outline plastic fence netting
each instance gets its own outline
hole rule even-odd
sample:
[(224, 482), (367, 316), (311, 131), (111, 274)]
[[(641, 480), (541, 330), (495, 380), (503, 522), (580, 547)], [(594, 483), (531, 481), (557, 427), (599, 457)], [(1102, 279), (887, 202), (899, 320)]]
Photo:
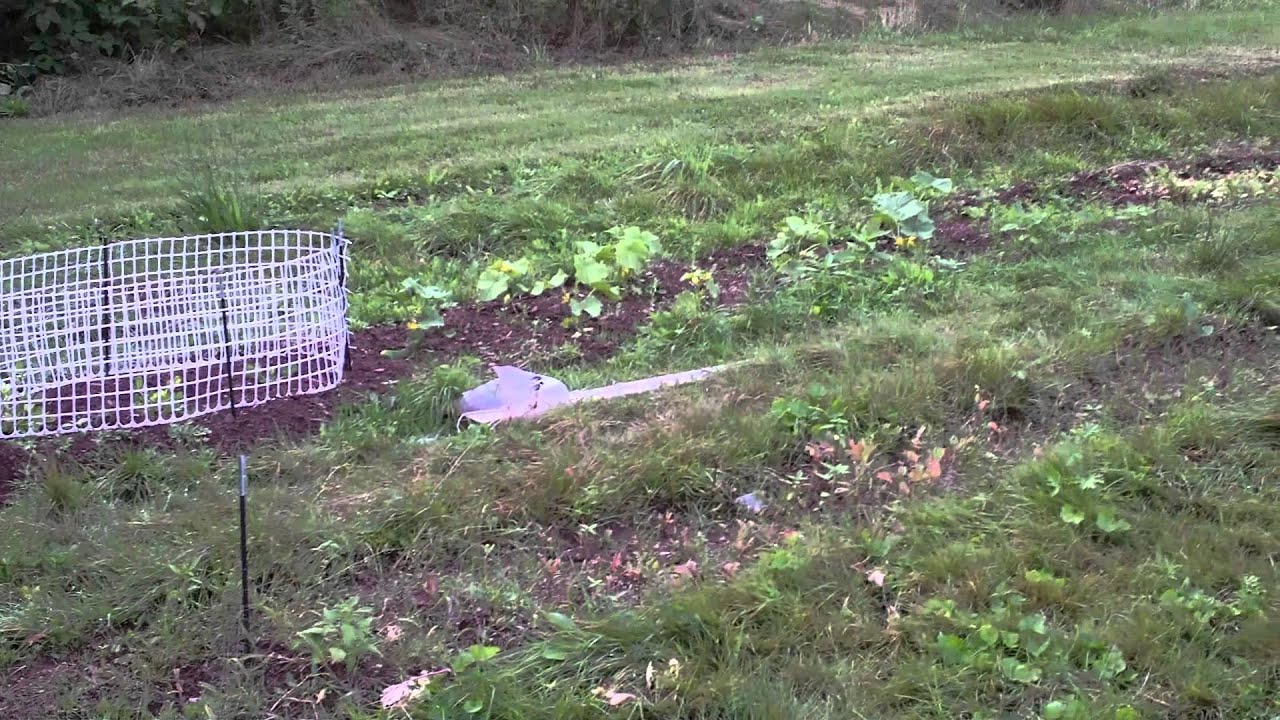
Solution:
[(249, 407), (283, 397), (321, 392), (335, 387), (342, 379), (347, 340), (344, 264), (345, 241), (338, 235), (296, 229), (126, 241), (0, 261), (0, 439), (161, 425), (238, 407)]

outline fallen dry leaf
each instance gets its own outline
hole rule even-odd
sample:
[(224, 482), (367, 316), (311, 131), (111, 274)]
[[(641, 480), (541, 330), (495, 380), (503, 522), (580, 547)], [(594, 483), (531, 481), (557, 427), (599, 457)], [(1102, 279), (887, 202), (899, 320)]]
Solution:
[(732, 562), (727, 562), (722, 565), (721, 569), (726, 578), (732, 578), (737, 573), (741, 566), (742, 563), (730, 561)]
[(886, 577), (886, 573), (879, 569), (874, 569), (866, 573), (867, 580), (879, 587), (883, 587)]
[(402, 705), (415, 697), (420, 691), (413, 679), (409, 679), (395, 684), (384, 689), (381, 694), (380, 699), (381, 708), (390, 708)]
[(397, 624), (389, 624), (382, 629), (383, 638), (388, 642), (394, 642), (400, 638), (403, 634), (403, 629)]
[(927, 428), (926, 426), (919, 427), (912, 440), (911, 443), (917, 449), (921, 447), (923, 436)]
[(698, 572), (698, 563), (692, 559), (687, 562), (677, 565), (673, 568), (673, 572), (678, 575), (693, 578)]
[(926, 464), (926, 472), (929, 477), (936, 480), (942, 476), (942, 469), (940, 459), (935, 456), (930, 456)]
[(637, 697), (633, 694), (627, 693), (619, 693), (610, 691), (605, 696), (607, 701), (610, 706), (617, 706), (629, 701), (633, 700)]
[(900, 621), (900, 613), (896, 605), (891, 605), (886, 608), (886, 621), (885, 634), (890, 637), (895, 637), (899, 635), (901, 631), (896, 627)]
[(611, 706), (617, 706), (636, 698), (635, 694), (627, 693), (621, 693), (602, 687), (596, 687), (591, 694), (604, 700)]
[(380, 703), (383, 708), (389, 708), (402, 706), (420, 695), (431, 678), (450, 672), (447, 668), (434, 671), (426, 671), (383, 689), (380, 698)]

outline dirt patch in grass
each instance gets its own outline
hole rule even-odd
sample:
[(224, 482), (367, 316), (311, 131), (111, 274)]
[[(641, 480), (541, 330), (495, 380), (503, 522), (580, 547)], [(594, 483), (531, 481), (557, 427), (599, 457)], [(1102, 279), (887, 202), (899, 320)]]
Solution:
[(0, 716), (8, 720), (44, 720), (57, 716), (59, 679), (79, 677), (83, 674), (83, 669), (72, 664), (44, 658), (12, 666), (0, 675), (0, 684), (5, 692), (0, 692)]
[(1180, 335), (1155, 343), (1134, 342), (1116, 353), (1099, 359), (1090, 370), (1088, 393), (1111, 409), (1117, 420), (1139, 422), (1159, 413), (1181, 397), (1186, 389), (1194, 384), (1226, 395), (1240, 389), (1236, 376), (1251, 371), (1267, 372), (1280, 356), (1280, 334), (1257, 325), (1229, 326), (1223, 321), (1208, 319), (1204, 327), (1214, 329), (1211, 335)]
[(0, 442), (0, 504), (4, 503), (19, 479), (20, 474), (29, 460), (27, 453), (15, 445)]
[(1152, 181), (1152, 175), (1159, 170), (1166, 170), (1182, 180), (1215, 180), (1254, 170), (1270, 171), (1280, 167), (1280, 148), (1263, 149), (1244, 146), (1226, 148), (1190, 160), (1180, 161), (1160, 160), (1127, 162), (1100, 170), (1083, 172), (1075, 175), (1066, 183), (1065, 194), (1085, 200), (1098, 201), (1114, 206), (1153, 204), (1165, 200), (1183, 203), (1192, 199), (1187, 189), (1168, 187)]
[[(677, 294), (693, 288), (681, 277), (691, 269), (688, 264), (672, 261), (662, 261), (653, 264), (636, 284), (642, 291), (627, 295), (598, 319), (583, 318), (581, 322), (575, 322), (568, 305), (559, 294), (515, 298), (508, 303), (495, 302), (457, 307), (444, 312), (445, 331), (429, 335), (423, 342), (424, 359), (445, 360), (465, 354), (477, 356), (486, 362), (545, 367), (555, 367), (558, 358), (567, 356), (575, 361), (593, 362), (606, 358), (634, 337), (637, 328), (646, 322), (651, 314), (666, 307)], [(721, 288), (719, 303), (727, 308), (739, 305), (747, 296), (748, 271), (764, 264), (764, 248), (760, 246), (740, 246), (716, 251), (699, 261), (699, 265), (712, 271)]]
[(1058, 183), (1019, 182), (994, 192), (959, 192), (941, 206), (931, 247), (948, 256), (967, 256), (985, 251), (998, 242), (988, 220), (968, 218), (963, 212), (993, 202), (1008, 205), (1027, 205), (1060, 198), (1099, 203), (1118, 208), (1133, 205), (1152, 205), (1162, 202), (1213, 202), (1212, 198), (1197, 196), (1190, 187), (1158, 182), (1156, 172), (1166, 171), (1181, 181), (1205, 181), (1220, 180), (1243, 173), (1259, 171), (1268, 172), (1280, 169), (1280, 147), (1258, 147), (1234, 144), (1188, 159), (1161, 159), (1128, 161), (1107, 168), (1079, 172)]
[[(316, 431), (331, 418), (337, 406), (366, 399), (370, 393), (385, 393), (425, 363), (443, 363), (469, 354), (489, 363), (545, 368), (571, 361), (597, 362), (612, 355), (620, 346), (630, 341), (653, 312), (668, 307), (677, 295), (693, 287), (681, 277), (690, 269), (688, 263), (666, 260), (655, 262), (635, 283), (639, 290), (612, 304), (599, 319), (574, 320), (568, 304), (557, 294), (464, 305), (444, 311), (445, 329), (428, 335), (416, 355), (406, 360), (385, 356), (382, 351), (404, 348), (407, 338), (404, 326), (381, 326), (353, 332), (350, 351), (350, 366), (339, 389), (321, 394), (278, 399), (264, 405), (192, 419), (192, 423), (209, 429), (209, 442), (221, 451), (234, 452), (274, 439), (303, 437)], [(742, 246), (715, 251), (698, 262), (701, 267), (711, 270), (721, 287), (720, 303), (729, 308), (740, 304), (747, 298), (750, 270), (765, 264), (763, 246)], [(175, 445), (165, 426), (128, 432), (129, 443), (168, 449)], [(11, 481), (5, 473), (16, 474), (20, 449), (0, 442), (0, 500)], [(71, 435), (71, 456), (88, 456), (101, 450), (90, 434)], [(41, 452), (50, 451), (52, 444), (45, 442)]]
[(983, 252), (990, 248), (994, 240), (988, 224), (964, 217), (954, 216), (937, 221), (931, 246), (953, 256), (968, 256)]

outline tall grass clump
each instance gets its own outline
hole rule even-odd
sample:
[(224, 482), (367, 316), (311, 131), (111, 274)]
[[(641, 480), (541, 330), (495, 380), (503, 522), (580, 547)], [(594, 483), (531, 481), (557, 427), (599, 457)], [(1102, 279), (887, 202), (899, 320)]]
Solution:
[(179, 192), (180, 199), (179, 208), (183, 216), (181, 223), (193, 231), (213, 233), (246, 231), (262, 229), (266, 224), (264, 217), (265, 206), (261, 198), (235, 180), (220, 176), (211, 170), (184, 180)]

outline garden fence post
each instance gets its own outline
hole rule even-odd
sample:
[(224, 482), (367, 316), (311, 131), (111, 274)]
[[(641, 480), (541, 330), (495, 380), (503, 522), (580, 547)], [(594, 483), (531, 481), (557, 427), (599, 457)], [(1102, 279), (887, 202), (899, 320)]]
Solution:
[(225, 381), (227, 385), (231, 412), (233, 417), (237, 417), (237, 406), (233, 376), (233, 369), (231, 338), (229, 328), (229, 312), (225, 277), (220, 277), (219, 300), (224, 350), (224, 363)]
[(344, 234), (344, 227), (343, 220), (339, 218), (336, 230), (335, 239), (335, 245), (338, 257), (338, 288), (341, 299), (344, 340), (344, 370), (349, 372), (352, 367), (352, 360), (348, 314), (349, 310), (349, 302), (346, 289), (346, 255), (348, 244)]
[(242, 625), (244, 633), (243, 646), (246, 654), (251, 651), (249, 578), (248, 563), (247, 534), (247, 483), (248, 475), (246, 454), (239, 454), (239, 497), (240, 553), (242, 596)]

